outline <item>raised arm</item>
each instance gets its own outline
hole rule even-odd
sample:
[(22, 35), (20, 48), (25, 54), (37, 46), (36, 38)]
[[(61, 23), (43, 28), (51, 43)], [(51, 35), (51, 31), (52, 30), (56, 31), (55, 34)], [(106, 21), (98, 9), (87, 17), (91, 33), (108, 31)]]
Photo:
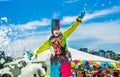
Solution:
[(67, 38), (69, 35), (70, 37), (70, 33), (71, 35), (82, 21), (83, 18), (85, 14), (85, 12), (82, 12), (80, 16), (78, 16), (78, 17), (74, 23), (66, 30), (63, 32), (63, 35)]
[(50, 48), (51, 44), (50, 46), (49, 40), (47, 40), (37, 49), (36, 54), (37, 55), (41, 53)]

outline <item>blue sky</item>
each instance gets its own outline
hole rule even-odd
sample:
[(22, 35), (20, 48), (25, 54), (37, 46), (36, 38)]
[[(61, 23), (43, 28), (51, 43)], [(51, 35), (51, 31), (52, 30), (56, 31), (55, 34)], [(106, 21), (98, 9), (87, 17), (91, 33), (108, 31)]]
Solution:
[(61, 31), (65, 30), (74, 22), (76, 17), (82, 12), (80, 11), (84, 11), (87, 13), (86, 14), (83, 20), (83, 23), (79, 25), (79, 26), (73, 34), (68, 38), (67, 42), (68, 46), (77, 49), (81, 48), (86, 47), (90, 50), (96, 50), (103, 49), (107, 51), (108, 50), (112, 50), (116, 52), (116, 53), (120, 53), (120, 4), (120, 0), (56, 0), (6, 0), (0, 0), (0, 50), (2, 50), (6, 51), (6, 53), (10, 54), (14, 54), (14, 56), (19, 55), (21, 55), (24, 51), (25, 50), (34, 50), (40, 46), (47, 38), (49, 38), (51, 30), (51, 19), (55, 18), (59, 18), (61, 21)]

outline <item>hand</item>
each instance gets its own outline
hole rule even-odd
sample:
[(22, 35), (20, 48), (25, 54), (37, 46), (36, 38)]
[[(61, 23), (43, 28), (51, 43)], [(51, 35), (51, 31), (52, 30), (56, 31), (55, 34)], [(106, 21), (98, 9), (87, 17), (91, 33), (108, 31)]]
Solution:
[(35, 55), (35, 59), (37, 59), (37, 55)]
[(36, 53), (32, 53), (32, 57), (31, 58), (32, 60), (37, 59), (37, 54)]
[(28, 57), (30, 61), (31, 60), (33, 56), (33, 54), (32, 53), (28, 53)]
[(82, 19), (85, 15), (85, 12), (81, 12), (81, 14), (77, 17), (80, 18)]

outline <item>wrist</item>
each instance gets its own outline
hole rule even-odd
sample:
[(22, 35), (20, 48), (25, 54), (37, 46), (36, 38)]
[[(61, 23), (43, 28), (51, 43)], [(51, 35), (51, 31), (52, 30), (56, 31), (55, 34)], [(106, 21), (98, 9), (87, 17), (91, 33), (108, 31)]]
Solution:
[(82, 19), (80, 18), (76, 18), (77, 23), (78, 22), (82, 22)]

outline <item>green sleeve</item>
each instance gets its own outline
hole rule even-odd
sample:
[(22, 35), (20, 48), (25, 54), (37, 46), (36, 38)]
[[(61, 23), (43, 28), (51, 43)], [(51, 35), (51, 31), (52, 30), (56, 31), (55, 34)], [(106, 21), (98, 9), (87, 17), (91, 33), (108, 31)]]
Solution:
[[(81, 22), (76, 21), (76, 22), (73, 23), (68, 29), (63, 32), (63, 35), (67, 38), (69, 36), (71, 35), (69, 34), (72, 34)], [(82, 20), (81, 18), (80, 20)]]
[(39, 47), (36, 53), (37, 56), (39, 54), (50, 48), (51, 45), (50, 44), (49, 40), (48, 40), (44, 42), (42, 46)]

